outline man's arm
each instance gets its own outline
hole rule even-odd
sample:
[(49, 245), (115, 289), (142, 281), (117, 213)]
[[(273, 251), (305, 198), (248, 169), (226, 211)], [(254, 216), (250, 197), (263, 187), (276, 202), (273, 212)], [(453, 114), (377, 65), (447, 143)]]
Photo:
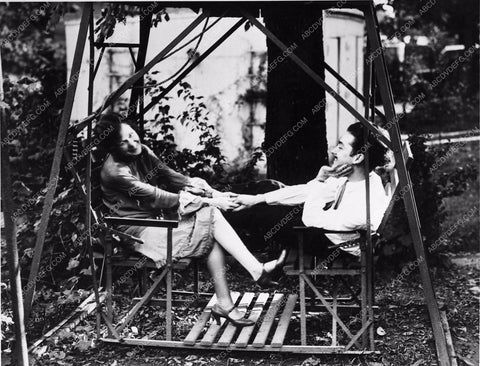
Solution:
[(233, 211), (239, 211), (243, 209), (248, 208), (261, 203), (265, 203), (269, 205), (280, 205), (293, 206), (305, 203), (308, 191), (308, 184), (303, 184), (299, 185), (289, 186), (280, 189), (262, 194), (252, 195), (239, 195), (235, 201), (239, 206)]

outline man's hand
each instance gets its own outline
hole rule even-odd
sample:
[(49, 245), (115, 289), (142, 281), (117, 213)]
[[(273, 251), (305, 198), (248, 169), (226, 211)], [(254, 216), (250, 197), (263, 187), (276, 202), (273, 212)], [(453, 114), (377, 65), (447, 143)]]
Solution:
[(344, 164), (336, 167), (324, 166), (323, 165), (320, 169), (318, 174), (317, 175), (316, 179), (322, 182), (324, 182), (327, 178), (332, 177), (338, 178), (346, 176), (349, 176), (353, 171), (353, 167), (348, 164)]
[(212, 198), (206, 199), (206, 202), (210, 205), (218, 208), (223, 211), (229, 211), (234, 209), (238, 207), (238, 203), (234, 202), (234, 198), (226, 197), (214, 197), (216, 198)]
[(249, 208), (257, 204), (264, 202), (264, 196), (262, 195), (238, 195), (238, 197), (236, 197), (235, 202), (239, 205), (232, 211), (239, 211), (244, 209)]

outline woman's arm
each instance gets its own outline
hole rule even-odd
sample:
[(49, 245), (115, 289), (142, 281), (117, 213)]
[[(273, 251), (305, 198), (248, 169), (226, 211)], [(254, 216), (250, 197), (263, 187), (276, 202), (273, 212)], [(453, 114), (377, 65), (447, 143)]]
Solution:
[(150, 173), (156, 177), (159, 184), (163, 183), (166, 184), (169, 189), (174, 192), (177, 192), (189, 185), (189, 178), (180, 173), (175, 171), (169, 167), (155, 155), (151, 149), (144, 145), (142, 146), (146, 153), (146, 155), (150, 162), (153, 167)]
[(117, 166), (107, 171), (102, 171), (102, 184), (112, 191), (117, 192), (132, 199), (137, 202), (139, 206), (147, 210), (150, 209), (155, 209), (172, 208), (177, 206), (179, 202), (179, 194), (169, 192), (142, 181), (132, 174), (128, 166)]

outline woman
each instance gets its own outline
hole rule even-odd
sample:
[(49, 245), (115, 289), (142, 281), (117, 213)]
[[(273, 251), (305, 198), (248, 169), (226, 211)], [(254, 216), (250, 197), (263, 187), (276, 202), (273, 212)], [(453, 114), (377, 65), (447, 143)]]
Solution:
[[(173, 260), (185, 257), (207, 257), (207, 265), (213, 277), (218, 302), (211, 310), (218, 323), (222, 316), (237, 326), (249, 326), (255, 323), (251, 320), (244, 318), (245, 313), (238, 311), (233, 304), (224, 271), (224, 254), (222, 248), (231, 254), (250, 274), (259, 286), (267, 286), (277, 284), (270, 279), (270, 274), (284, 262), (285, 252), (276, 260), (261, 264), (248, 250), (236, 233), (221, 214), (220, 210), (231, 210), (238, 206), (234, 201), (235, 195), (214, 190), (202, 179), (186, 177), (174, 171), (156, 157), (150, 149), (141, 143), (138, 135), (135, 131), (121, 115), (114, 113), (107, 113), (100, 116), (95, 131), (100, 147), (109, 153), (103, 165), (101, 173), (101, 183), (104, 203), (116, 216), (139, 218), (155, 218), (168, 211), (178, 213), (179, 227), (173, 230)], [(134, 249), (153, 260), (159, 268), (166, 263), (166, 232), (164, 228), (129, 226), (121, 226), (119, 229), (143, 240), (144, 244), (135, 244)]]

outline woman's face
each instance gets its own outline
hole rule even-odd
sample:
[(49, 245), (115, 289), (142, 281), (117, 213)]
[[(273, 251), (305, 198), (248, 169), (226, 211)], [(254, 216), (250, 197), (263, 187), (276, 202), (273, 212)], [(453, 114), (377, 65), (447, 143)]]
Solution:
[(128, 124), (122, 123), (121, 125), (119, 142), (117, 148), (118, 153), (126, 157), (130, 158), (138, 155), (142, 152), (141, 146), (140, 139), (138, 135)]

